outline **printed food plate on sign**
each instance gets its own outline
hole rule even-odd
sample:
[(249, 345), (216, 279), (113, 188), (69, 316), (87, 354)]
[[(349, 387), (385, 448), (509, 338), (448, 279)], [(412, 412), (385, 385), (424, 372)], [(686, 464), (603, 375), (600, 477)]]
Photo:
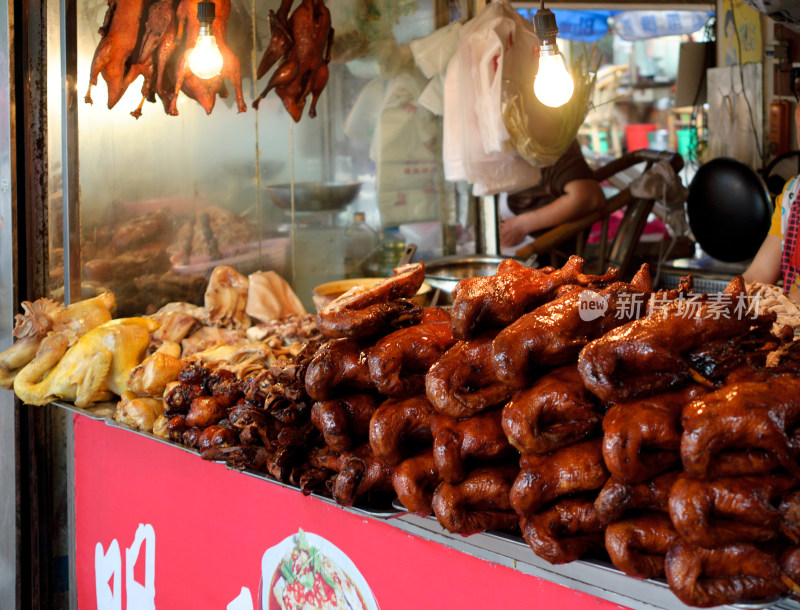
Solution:
[(297, 534), (288, 537), (266, 551), (262, 558), (262, 570), (259, 596), (261, 610), (305, 610), (309, 608), (324, 610), (379, 610), (379, 606), (366, 581), (348, 556), (325, 538), (299, 529)]

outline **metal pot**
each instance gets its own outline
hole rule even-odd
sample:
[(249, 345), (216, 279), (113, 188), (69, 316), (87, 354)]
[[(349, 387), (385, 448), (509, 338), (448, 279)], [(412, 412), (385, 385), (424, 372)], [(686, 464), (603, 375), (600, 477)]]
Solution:
[(456, 255), (424, 261), (426, 272), (426, 283), (441, 291), (450, 293), (459, 281), (466, 278), (490, 276), (495, 274), (499, 263), (509, 257), (493, 255), (480, 255), (466, 256)]

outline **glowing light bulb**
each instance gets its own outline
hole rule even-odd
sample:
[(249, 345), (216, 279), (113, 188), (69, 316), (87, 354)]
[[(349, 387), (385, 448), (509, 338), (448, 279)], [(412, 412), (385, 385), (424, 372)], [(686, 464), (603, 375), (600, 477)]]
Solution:
[(534, 92), (537, 98), (545, 105), (551, 107), (560, 107), (567, 103), (571, 98), (574, 91), (574, 83), (566, 67), (563, 56), (558, 52), (557, 47), (552, 51), (548, 50), (544, 45), (540, 55), (538, 72), (534, 82)]
[(201, 29), (194, 47), (190, 53), (188, 60), (189, 67), (196, 76), (202, 79), (208, 79), (212, 78), (220, 73), (223, 65), (223, 59), (218, 47), (215, 37), (211, 34), (211, 30), (210, 26), (201, 25)]
[(534, 16), (533, 22), (536, 35), (542, 43), (540, 48), (539, 67), (534, 83), (534, 92), (536, 96), (544, 105), (552, 107), (560, 107), (568, 102), (574, 91), (574, 84), (556, 44), (556, 38), (558, 31), (555, 15), (548, 9), (544, 8), (544, 0), (541, 0), (541, 7)]

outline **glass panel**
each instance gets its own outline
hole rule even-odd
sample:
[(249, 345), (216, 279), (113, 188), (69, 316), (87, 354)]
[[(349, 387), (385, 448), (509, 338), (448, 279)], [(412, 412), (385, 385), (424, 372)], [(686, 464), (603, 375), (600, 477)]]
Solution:
[[(455, 220), (452, 185), (447, 189), (441, 171), (441, 123), (435, 115), (416, 106), (416, 97), (427, 82), (415, 67), (407, 42), (434, 30), (433, 1), (384, 0), (369, 4), (330, 2), (336, 35), (329, 80), (317, 104), (317, 118), (308, 117), (311, 95), (307, 99), (302, 118), (295, 124), (274, 89), (261, 102), (259, 107), (239, 114), (231, 84), (226, 80), (227, 98), (218, 95), (211, 114), (183, 92), (177, 97), (177, 116), (168, 116), (158, 95), (153, 103), (144, 100), (138, 120), (131, 115), (142, 101), (142, 76), (132, 82), (112, 109), (108, 109), (108, 68), (91, 90), (92, 104), (81, 103), (79, 120), (83, 281), (87, 292), (107, 288), (116, 292), (119, 316), (152, 311), (170, 301), (202, 303), (207, 277), (216, 264), (231, 264), (243, 274), (271, 268), (289, 280), (308, 309), (312, 309), (312, 286), (351, 275), (387, 273), (396, 262), (404, 241), (420, 241), (420, 252), (432, 257), (442, 253), (440, 220), (443, 209)], [(233, 0), (226, 38), (240, 60), (244, 98), (248, 105), (267, 86), (269, 75), (256, 81), (255, 70), (270, 39), (269, 10), (279, 10), (279, 1)], [(89, 86), (90, 69), (108, 6), (107, 0), (87, 0), (79, 5), (79, 86), (81, 97)], [(370, 252), (363, 253), (358, 267), (345, 268), (346, 236), (357, 211), (379, 238)], [(176, 67), (168, 63), (165, 78), (171, 79)]]

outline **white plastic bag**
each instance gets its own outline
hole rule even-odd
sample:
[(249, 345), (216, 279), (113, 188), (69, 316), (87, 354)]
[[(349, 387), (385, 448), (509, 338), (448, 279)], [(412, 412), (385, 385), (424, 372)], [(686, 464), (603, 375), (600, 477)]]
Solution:
[(413, 40), (409, 44), (415, 62), (426, 78), (430, 79), (444, 72), (450, 60), (457, 50), (459, 37), (459, 31), (462, 26), (461, 22), (454, 22), (439, 29), (427, 36)]
[(445, 177), (449, 180), (465, 179), (473, 185), (473, 194), (477, 196), (520, 190), (538, 183), (541, 176), (539, 168), (525, 160), (515, 151), (502, 117), (503, 78), (505, 73), (513, 74), (513, 63), (507, 63), (510, 49), (519, 55), (530, 52), (530, 45), (535, 46), (535, 38), (532, 34), (532, 27), (519, 16), (506, 0), (498, 0), (487, 5), (477, 17), (461, 28), (458, 51), (449, 64), (445, 80), (444, 107), (444, 153)]
[(387, 83), (386, 94), (382, 104), (370, 153), (376, 164), (378, 204), (381, 216), (381, 223), (385, 226), (395, 226), (405, 223), (438, 219), (441, 184), (437, 154), (441, 127), (438, 118), (416, 102), (428, 82), (417, 70), (405, 70)]

